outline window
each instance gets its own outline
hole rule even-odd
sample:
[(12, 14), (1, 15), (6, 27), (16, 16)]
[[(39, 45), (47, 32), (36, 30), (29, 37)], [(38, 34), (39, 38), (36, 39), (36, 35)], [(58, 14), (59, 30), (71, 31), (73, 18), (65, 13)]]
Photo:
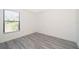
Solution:
[(3, 24), (3, 30), (5, 33), (8, 32), (12, 32), (20, 30), (20, 22), (19, 17), (20, 19), (19, 12), (7, 10), (4, 10), (4, 16), (3, 14), (4, 19)]

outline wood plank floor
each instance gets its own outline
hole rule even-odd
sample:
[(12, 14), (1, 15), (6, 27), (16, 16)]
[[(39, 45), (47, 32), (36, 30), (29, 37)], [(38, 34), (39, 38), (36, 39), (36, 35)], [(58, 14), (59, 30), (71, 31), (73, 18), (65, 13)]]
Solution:
[(34, 33), (32, 34), (18, 38), (7, 42), (3, 43), (0, 44), (0, 50), (1, 48), (4, 49), (77, 49), (77, 47), (76, 43), (75, 43), (71, 41), (64, 40), (59, 38), (54, 37), (43, 34), (39, 33)]

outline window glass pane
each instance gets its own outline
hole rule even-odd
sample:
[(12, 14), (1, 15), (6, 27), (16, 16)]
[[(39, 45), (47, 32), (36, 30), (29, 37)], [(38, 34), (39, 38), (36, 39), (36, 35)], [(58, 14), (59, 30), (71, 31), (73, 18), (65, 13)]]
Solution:
[(19, 12), (7, 10), (4, 10), (4, 25), (3, 29), (5, 33), (8, 32), (12, 32), (20, 30), (20, 20), (19, 19), (20, 15), (19, 17)]
[(5, 10), (5, 21), (19, 21), (19, 16), (18, 12), (16, 12)]
[(19, 22), (5, 22), (5, 32), (9, 32), (18, 31), (19, 29)]

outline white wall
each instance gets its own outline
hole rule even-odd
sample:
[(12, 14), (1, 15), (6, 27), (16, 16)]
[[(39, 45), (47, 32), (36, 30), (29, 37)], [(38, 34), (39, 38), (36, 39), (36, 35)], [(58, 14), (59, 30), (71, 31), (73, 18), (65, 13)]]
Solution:
[(41, 21), (38, 22), (40, 22), (38, 28), (39, 29), (38, 32), (46, 34), (53, 36), (54, 36), (65, 39), (66, 40), (68, 40), (76, 42), (76, 38), (77, 40), (76, 35), (76, 10), (71, 9), (73, 10), (68, 10), (64, 9), (66, 10), (62, 9), (58, 10), (52, 9), (54, 10), (44, 10), (42, 11), (44, 12), (39, 14), (40, 18), (37, 19)]
[(15, 38), (23, 36), (31, 33), (35, 32), (35, 26), (36, 24), (34, 20), (35, 20), (35, 16), (32, 12), (31, 14), (28, 10), (16, 10), (20, 12), (20, 20), (21, 24), (20, 22), (21, 28), (21, 30), (17, 32), (9, 33), (3, 34), (3, 10), (0, 10), (0, 43), (3, 42), (13, 39), (15, 39)]
[(77, 10), (77, 22), (76, 20), (77, 26), (77, 42), (79, 48), (79, 10)]

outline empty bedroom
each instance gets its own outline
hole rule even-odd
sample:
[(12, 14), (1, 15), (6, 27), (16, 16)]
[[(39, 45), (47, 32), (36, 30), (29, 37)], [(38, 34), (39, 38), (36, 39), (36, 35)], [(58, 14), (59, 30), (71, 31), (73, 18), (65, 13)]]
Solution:
[(0, 9), (0, 49), (78, 49), (79, 47), (79, 36), (78, 38), (79, 32), (79, 19), (78, 21), (79, 17), (79, 10), (77, 9)]

